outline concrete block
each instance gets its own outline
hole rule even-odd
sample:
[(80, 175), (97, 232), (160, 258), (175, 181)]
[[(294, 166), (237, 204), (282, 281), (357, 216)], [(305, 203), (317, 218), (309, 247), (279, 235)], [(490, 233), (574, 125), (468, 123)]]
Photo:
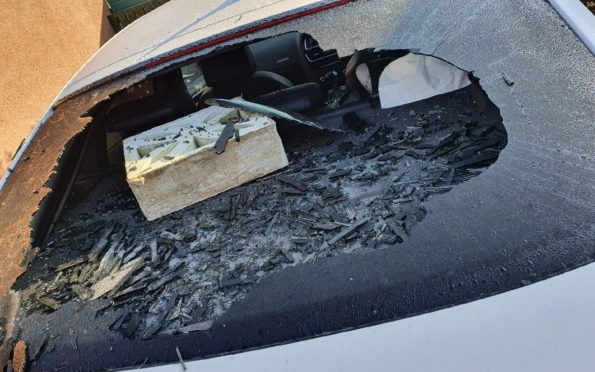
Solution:
[[(288, 163), (284, 148), (276, 129), (276, 124), (271, 118), (232, 109), (217, 107), (210, 107), (124, 140), (124, 151), (127, 180), (147, 220), (153, 220), (285, 167)], [(235, 127), (239, 133), (239, 142), (233, 138), (229, 140), (223, 153), (217, 155), (213, 147), (229, 120), (238, 120)]]

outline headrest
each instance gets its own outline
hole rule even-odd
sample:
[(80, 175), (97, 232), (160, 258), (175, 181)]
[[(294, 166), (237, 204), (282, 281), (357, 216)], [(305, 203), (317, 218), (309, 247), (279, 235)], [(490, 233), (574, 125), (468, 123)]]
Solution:
[(252, 72), (248, 59), (245, 54), (243, 49), (238, 49), (225, 52), (212, 57), (205, 60), (200, 63), (206, 84), (211, 87), (214, 87), (232, 80), (237, 80), (246, 78), (250, 76)]

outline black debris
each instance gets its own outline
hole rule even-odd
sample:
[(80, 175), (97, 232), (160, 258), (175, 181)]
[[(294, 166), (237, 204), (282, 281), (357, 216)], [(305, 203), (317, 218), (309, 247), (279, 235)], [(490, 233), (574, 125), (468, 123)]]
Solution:
[[(226, 124), (223, 130), (215, 143), (214, 147), (216, 154), (220, 154), (224, 152), (228, 141), (230, 139), (234, 136), (235, 130), (235, 123), (231, 122)], [(239, 132), (236, 138), (237, 140), (239, 137)]]
[(502, 73), (502, 78), (507, 86), (513, 86), (515, 84), (513, 80), (505, 73)]
[(330, 244), (334, 244), (340, 240), (348, 236), (355, 231), (361, 226), (370, 220), (370, 218), (364, 218), (355, 222), (349, 227), (345, 229), (336, 235), (331, 239), (327, 242)]
[(333, 172), (328, 175), (329, 180), (330, 179), (333, 179), (345, 176), (351, 174), (352, 170), (353, 169), (342, 169)]
[(116, 225), (112, 224), (103, 230), (99, 239), (94, 245), (91, 249), (89, 256), (90, 259), (94, 259), (98, 257), (103, 251), (107, 245), (109, 241), (109, 237)]
[(312, 228), (316, 230), (320, 230), (331, 231), (337, 229), (340, 225), (334, 223), (328, 222), (324, 222), (322, 223), (316, 223), (312, 225)]
[(237, 277), (239, 278), (230, 278), (222, 279), (219, 286), (222, 288), (248, 284), (254, 281), (250, 278), (244, 278)]
[(306, 190), (306, 185), (292, 177), (285, 175), (280, 175), (276, 178), (281, 182), (287, 184), (296, 188), (302, 191)]
[(477, 166), (484, 165), (488, 162), (495, 160), (498, 157), (499, 153), (498, 151), (485, 151), (474, 156), (460, 161), (453, 164), (449, 165), (449, 167), (454, 169), (464, 167)]
[(131, 317), (131, 318), (123, 327), (123, 335), (128, 338), (132, 338), (132, 337), (138, 328), (141, 323), (141, 318), (139, 315), (135, 315)]
[[(145, 322), (145, 327), (142, 333), (141, 339), (148, 339), (160, 330), (163, 326), (164, 321), (169, 313), (170, 309), (174, 306), (177, 298), (176, 295), (169, 295), (169, 298), (167, 298), (162, 307), (157, 310), (158, 311), (156, 316), (149, 316)], [(151, 312), (152, 308), (148, 310)], [(159, 305), (159, 303), (156, 304)]]
[(361, 133), (368, 125), (366, 121), (361, 119), (355, 112), (349, 112), (343, 116), (343, 122), (352, 130), (353, 130), (358, 133)]
[(213, 324), (213, 322), (209, 320), (210, 321), (204, 321), (197, 323), (188, 325), (177, 329), (173, 332), (171, 333), (188, 333), (193, 332), (206, 331), (212, 328)]
[[(154, 337), (158, 333), (179, 333), (209, 330), (217, 319), (235, 302), (245, 297), (251, 286), (289, 266), (313, 263), (320, 259), (356, 251), (394, 248), (407, 239), (427, 214), (427, 203), (435, 193), (446, 192), (456, 185), (481, 173), (481, 168), (493, 163), (507, 141), (497, 114), (461, 114), (446, 106), (439, 109), (441, 119), (425, 114), (417, 103), (411, 117), (408, 109), (378, 110), (373, 119), (361, 120), (359, 113), (340, 118), (351, 130), (339, 135), (325, 131), (303, 140), (298, 136), (283, 140), (290, 164), (280, 174), (263, 178), (218, 195), (155, 221), (145, 221), (121, 173), (102, 180), (81, 203), (70, 199), (46, 246), (31, 264), (40, 275), (32, 277), (25, 273), (22, 294), (24, 311), (31, 316), (55, 311), (70, 300), (86, 301), (93, 285), (135, 259), (143, 259), (144, 267), (122, 283), (116, 293), (108, 293), (105, 307), (97, 310), (97, 319), (112, 314), (105, 327), (133, 339)], [(238, 134), (229, 122), (226, 141)], [(465, 100), (470, 98), (455, 94), (453, 99)], [(120, 316), (114, 318), (114, 309), (118, 309)]]
[(453, 182), (455, 173), (455, 169), (453, 167), (449, 172), (448, 177), (446, 183), (446, 185), (451, 185)]

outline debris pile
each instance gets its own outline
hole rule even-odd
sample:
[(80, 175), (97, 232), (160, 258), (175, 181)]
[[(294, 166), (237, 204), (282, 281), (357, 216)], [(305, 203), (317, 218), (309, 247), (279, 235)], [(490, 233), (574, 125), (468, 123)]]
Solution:
[(452, 107), (433, 106), (422, 113), (402, 109), (378, 110), (362, 119), (360, 112), (344, 116), (345, 133), (316, 133), (307, 137), (293, 136), (285, 142), (290, 165), (279, 172), (228, 191), (155, 221), (145, 221), (121, 173), (105, 178), (83, 199), (71, 198), (61, 221), (29, 271), (30, 285), (23, 292), (26, 310), (31, 314), (55, 311), (64, 303), (73, 299), (109, 298), (108, 306), (121, 309), (121, 315), (110, 327), (130, 338), (145, 339), (159, 334), (206, 330), (234, 301), (243, 298), (251, 285), (289, 266), (302, 264), (341, 254), (386, 248), (399, 250), (399, 244), (409, 238), (414, 228), (426, 215), (425, 201), (433, 194), (446, 192), (459, 183), (478, 175), (483, 168), (494, 162), (507, 140), (498, 113), (480, 114), (475, 111), (467, 90), (451, 95)]

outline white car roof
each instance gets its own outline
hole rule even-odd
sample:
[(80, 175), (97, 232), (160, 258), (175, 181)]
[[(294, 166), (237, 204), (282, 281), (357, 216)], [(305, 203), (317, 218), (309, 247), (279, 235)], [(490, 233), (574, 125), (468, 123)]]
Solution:
[(91, 86), (114, 78), (132, 70), (138, 69), (151, 62), (193, 46), (201, 44), (222, 34), (241, 30), (257, 22), (277, 18), (328, 3), (332, 3), (337, 1), (301, 0), (220, 0), (216, 1), (206, 0), (172, 0), (136, 21), (117, 34), (92, 56), (90, 60), (80, 69), (58, 96), (57, 101), (61, 101), (71, 95)]

